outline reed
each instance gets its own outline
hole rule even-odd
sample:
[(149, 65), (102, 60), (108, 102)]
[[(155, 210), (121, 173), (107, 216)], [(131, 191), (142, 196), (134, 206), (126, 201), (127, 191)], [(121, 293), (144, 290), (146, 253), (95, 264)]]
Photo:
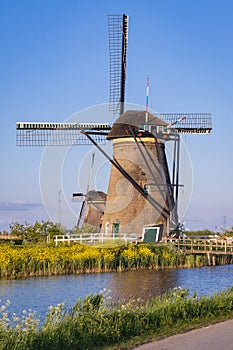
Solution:
[[(33, 276), (46, 276), (53, 275), (117, 271), (124, 271), (130, 269), (152, 269), (165, 268), (188, 267), (200, 267), (207, 264), (207, 259), (203, 256), (186, 255), (170, 246), (151, 244), (143, 244), (113, 247), (111, 248), (95, 247), (84, 245), (76, 244), (69, 246), (59, 246), (57, 247), (50, 245), (13, 246), (5, 244), (0, 246), (1, 265), (0, 266), (0, 277), (9, 278), (15, 278)], [(216, 263), (221, 262), (226, 263), (226, 261), (218, 259)]]

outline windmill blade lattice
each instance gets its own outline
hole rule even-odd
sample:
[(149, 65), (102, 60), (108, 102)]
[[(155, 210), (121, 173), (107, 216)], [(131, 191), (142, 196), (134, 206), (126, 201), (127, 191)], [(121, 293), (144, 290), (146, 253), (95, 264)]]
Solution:
[(104, 145), (106, 141), (106, 136), (111, 128), (111, 126), (107, 123), (60, 123), (26, 122), (16, 122), (16, 142), (17, 146), (62, 146), (85, 145), (91, 145), (90, 141), (81, 133), (84, 131), (89, 132), (98, 143)]
[(109, 42), (110, 66), (110, 100), (109, 109), (115, 114), (121, 114), (124, 112), (125, 92), (126, 68), (126, 56), (127, 52), (128, 32), (128, 15), (122, 14), (124, 15), (109, 15), (108, 18)]

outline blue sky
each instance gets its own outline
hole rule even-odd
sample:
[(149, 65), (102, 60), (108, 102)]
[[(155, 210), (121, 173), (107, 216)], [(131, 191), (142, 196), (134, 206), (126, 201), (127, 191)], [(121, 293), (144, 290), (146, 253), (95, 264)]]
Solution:
[[(127, 102), (145, 105), (145, 77), (150, 76), (150, 108), (159, 112), (211, 112), (213, 116), (213, 133), (209, 135), (186, 135), (184, 142), (189, 151), (193, 168), (193, 193), (189, 208), (183, 220), (189, 228), (199, 229), (203, 228), (220, 229), (223, 225), (223, 216), (226, 216), (226, 226), (233, 226), (233, 164), (232, 159), (233, 97), (233, 2), (229, 0), (172, 0), (122, 1), (34, 0), (1, 0), (0, 5), (0, 32), (1, 40), (0, 73), (1, 163), (0, 182), (1, 186), (0, 199), (0, 230), (8, 229), (10, 222), (16, 221), (32, 223), (36, 220), (49, 219), (42, 201), (39, 184), (41, 159), (43, 152), (43, 148), (24, 148), (16, 147), (15, 138), (15, 122), (20, 121), (53, 121), (62, 122), (79, 111), (92, 106), (109, 103), (109, 69), (107, 15), (125, 13), (129, 15), (129, 40), (127, 62)], [(73, 192), (78, 169), (74, 162), (80, 162), (87, 150), (71, 150), (64, 164), (63, 185), (67, 192)], [(54, 196), (54, 212), (58, 213), (58, 197)], [(113, 116), (105, 114), (106, 121)], [(100, 121), (93, 114), (93, 121)]]

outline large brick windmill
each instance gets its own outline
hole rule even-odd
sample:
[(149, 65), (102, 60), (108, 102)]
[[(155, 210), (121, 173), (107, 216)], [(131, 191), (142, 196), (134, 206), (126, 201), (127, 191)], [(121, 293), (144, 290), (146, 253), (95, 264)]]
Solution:
[[(78, 145), (93, 144), (107, 159), (112, 165), (104, 211), (101, 218), (102, 222), (101, 229), (106, 234), (131, 233), (144, 234), (144, 239), (158, 240), (170, 234), (179, 225), (178, 213), (179, 181), (180, 133), (199, 134), (208, 134), (212, 131), (211, 117), (210, 113), (187, 113), (151, 114), (148, 110), (148, 99), (145, 110), (125, 110), (125, 95), (126, 61), (128, 34), (128, 15), (112, 15), (108, 18), (110, 62), (110, 110), (118, 116), (113, 125), (100, 123), (17, 123), (17, 145), (23, 146), (66, 145)], [(169, 172), (165, 149), (165, 145), (168, 141), (173, 142), (173, 165)], [(107, 140), (113, 144), (113, 157), (109, 156), (100, 145)]]

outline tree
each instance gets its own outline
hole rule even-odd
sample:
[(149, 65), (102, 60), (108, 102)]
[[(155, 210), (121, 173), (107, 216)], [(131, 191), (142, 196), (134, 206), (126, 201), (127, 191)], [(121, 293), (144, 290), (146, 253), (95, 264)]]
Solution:
[(15, 236), (22, 238), (25, 242), (35, 243), (47, 241), (48, 236), (51, 240), (56, 235), (66, 234), (68, 230), (59, 223), (55, 223), (48, 221), (42, 221), (40, 224), (37, 220), (34, 225), (31, 225), (25, 221), (24, 225), (17, 222), (14, 222), (10, 224), (10, 228), (11, 232), (10, 233)]

